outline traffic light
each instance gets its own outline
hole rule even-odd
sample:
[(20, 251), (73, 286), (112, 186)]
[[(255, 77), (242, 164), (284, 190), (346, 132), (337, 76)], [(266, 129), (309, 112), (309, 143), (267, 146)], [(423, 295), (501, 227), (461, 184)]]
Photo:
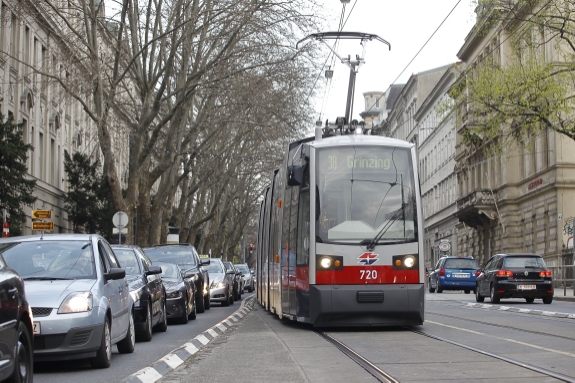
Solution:
[(254, 246), (252, 246), (254, 245), (250, 243), (249, 247), (249, 251), (251, 255)]

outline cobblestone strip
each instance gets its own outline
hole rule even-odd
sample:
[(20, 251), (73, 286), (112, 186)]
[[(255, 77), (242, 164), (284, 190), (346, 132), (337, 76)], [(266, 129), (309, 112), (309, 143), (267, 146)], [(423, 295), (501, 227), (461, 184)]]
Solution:
[(150, 366), (142, 369), (124, 379), (122, 382), (129, 383), (154, 383), (175, 369), (199, 351), (206, 345), (234, 325), (252, 309), (255, 301), (255, 295), (243, 301), (241, 307), (235, 312), (227, 318), (197, 336), (178, 348), (161, 358)]
[(502, 311), (506, 311), (522, 313), (534, 315), (554, 317), (558, 318), (562, 318), (575, 319), (575, 313), (567, 313), (547, 311), (538, 310), (512, 307), (477, 303), (461, 302), (464, 306), (468, 307), (484, 309)]

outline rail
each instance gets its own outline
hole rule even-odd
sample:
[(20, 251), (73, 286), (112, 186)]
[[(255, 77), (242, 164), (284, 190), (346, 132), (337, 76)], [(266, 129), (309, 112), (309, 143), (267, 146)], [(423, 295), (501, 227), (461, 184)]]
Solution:
[(575, 265), (563, 265), (561, 266), (549, 266), (548, 268), (552, 273), (553, 279), (554, 295), (556, 296), (560, 295), (562, 289), (563, 296), (575, 296)]

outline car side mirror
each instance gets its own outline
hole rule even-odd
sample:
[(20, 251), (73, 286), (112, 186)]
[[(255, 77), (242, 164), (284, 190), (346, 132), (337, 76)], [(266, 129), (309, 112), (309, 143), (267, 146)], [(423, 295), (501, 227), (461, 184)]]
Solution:
[(194, 277), (195, 273), (191, 271), (185, 271), (183, 275), (184, 279), (190, 279)]
[(301, 165), (289, 165), (287, 169), (287, 182), (289, 186), (297, 186), (302, 185), (303, 181), (304, 167)]
[(226, 274), (235, 274), (235, 271), (233, 270), (230, 270), (226, 271)]
[(210, 265), (210, 259), (208, 258), (201, 258), (200, 260), (200, 264), (201, 266), (205, 266)]
[(153, 266), (149, 266), (149, 268), (147, 272), (146, 271), (146, 275), (152, 275), (161, 274), (162, 272), (162, 270), (160, 266), (156, 266), (152, 265)]
[(104, 274), (104, 279), (106, 282), (110, 280), (117, 280), (124, 279), (126, 274), (125, 269), (121, 268), (111, 268), (109, 272)]

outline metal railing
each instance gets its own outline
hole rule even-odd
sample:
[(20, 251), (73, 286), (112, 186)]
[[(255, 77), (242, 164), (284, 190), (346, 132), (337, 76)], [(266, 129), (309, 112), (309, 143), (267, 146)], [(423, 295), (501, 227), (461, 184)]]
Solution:
[(553, 284), (556, 296), (560, 295), (567, 296), (575, 296), (575, 265), (565, 265), (561, 266), (549, 266), (548, 269), (552, 272)]

